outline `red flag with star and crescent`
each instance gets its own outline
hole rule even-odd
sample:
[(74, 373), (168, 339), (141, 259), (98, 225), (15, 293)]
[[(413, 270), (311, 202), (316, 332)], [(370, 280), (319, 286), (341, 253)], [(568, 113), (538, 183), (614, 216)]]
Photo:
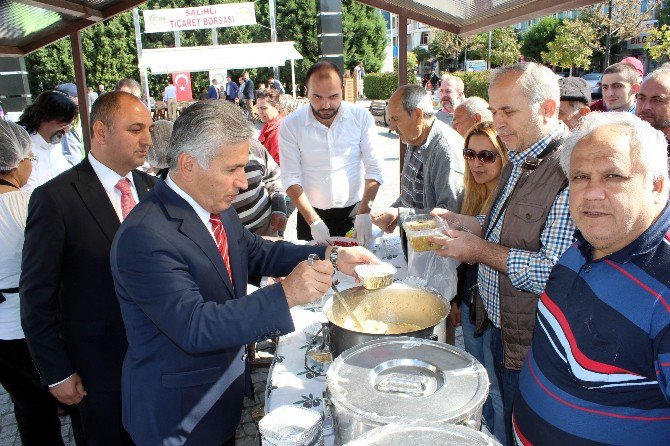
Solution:
[(191, 85), (191, 81), (190, 72), (173, 72), (172, 75), (172, 80), (177, 90), (177, 101), (191, 101), (193, 97)]

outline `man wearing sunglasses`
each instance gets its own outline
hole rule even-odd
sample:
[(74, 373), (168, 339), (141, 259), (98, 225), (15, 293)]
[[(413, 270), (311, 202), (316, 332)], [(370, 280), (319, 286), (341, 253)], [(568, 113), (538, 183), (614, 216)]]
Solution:
[(398, 88), (389, 100), (387, 111), (391, 129), (397, 131), (402, 141), (408, 144), (402, 172), (400, 197), (392, 204), (390, 209), (372, 214), (372, 222), (381, 229), (389, 233), (393, 232), (400, 219), (411, 213), (426, 213), (435, 207), (442, 207), (456, 211), (460, 209), (462, 195), (464, 164), (461, 154), (464, 144), (463, 138), (452, 128), (436, 119), (430, 96), (420, 85), (407, 85)]
[(478, 284), (479, 295), (474, 304), (479, 315), (477, 327), (481, 332), (491, 325), (491, 343), (484, 346), (489, 352), (499, 379), (503, 401), (507, 444), (513, 445), (511, 424), (513, 399), (518, 384), (519, 372), (530, 348), (539, 296), (544, 288), (551, 269), (572, 242), (575, 228), (569, 214), (567, 180), (558, 163), (559, 147), (566, 128), (558, 118), (560, 95), (558, 82), (554, 73), (540, 64), (523, 62), (495, 70), (492, 74), (489, 89), (489, 101), (495, 127), (509, 154), (509, 163), (504, 167), (488, 214), (475, 217), (454, 214), (444, 210), (435, 210), (434, 213), (467, 229), (467, 231), (447, 230), (445, 236), (432, 239), (443, 247), (437, 252), (468, 263), (479, 263)]
[(61, 140), (70, 130), (73, 122), (78, 113), (78, 106), (65, 94), (58, 91), (48, 91), (40, 94), (33, 103), (24, 110), (17, 123), (25, 128), (30, 135), (33, 153), (39, 162), (34, 165), (27, 183), (22, 189), (30, 191), (70, 168), (70, 164), (62, 153)]

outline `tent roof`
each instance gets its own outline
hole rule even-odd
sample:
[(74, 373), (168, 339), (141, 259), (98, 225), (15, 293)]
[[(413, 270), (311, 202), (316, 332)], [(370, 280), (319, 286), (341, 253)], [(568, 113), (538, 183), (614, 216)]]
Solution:
[(296, 59), (302, 59), (302, 55), (294, 48), (294, 42), (275, 42), (213, 46), (204, 46), (152, 49), (143, 49), (140, 63), (150, 69), (152, 74), (158, 74), (182, 71), (204, 71), (222, 69), (252, 68), (274, 66), (283, 66), (287, 60)]
[[(0, 4), (0, 56), (7, 55), (22, 56), (59, 39), (142, 4), (145, 0), (2, 0)], [(553, 13), (577, 8), (599, 2), (596, 0), (358, 0), (359, 2), (385, 10), (448, 31), (465, 35), (486, 31), (490, 29)]]

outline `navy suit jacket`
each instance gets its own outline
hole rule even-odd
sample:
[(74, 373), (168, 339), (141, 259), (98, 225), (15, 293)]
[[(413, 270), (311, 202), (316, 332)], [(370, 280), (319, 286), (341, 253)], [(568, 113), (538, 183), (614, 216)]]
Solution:
[(208, 90), (208, 94), (207, 95), (208, 99), (219, 99), (219, 94), (218, 87), (211, 84)]
[[(218, 445), (234, 435), (240, 419), (243, 395), (251, 388), (250, 377), (242, 355), (244, 344), (293, 331), (294, 327), (281, 284), (271, 285), (246, 296), (247, 274), (285, 276), (312, 252), (324, 258), (324, 247), (297, 246), (286, 242), (269, 242), (244, 229), (232, 207), (220, 215), (227, 234), (233, 280), (232, 284), (212, 236), (190, 205), (159, 179), (151, 194), (136, 207), (117, 233), (111, 251), (112, 270), (128, 340), (128, 349), (123, 366), (122, 391), (124, 425), (138, 446), (173, 445)], [(221, 384), (228, 379), (233, 383), (224, 391)]]
[[(23, 252), (22, 272), (20, 286), (22, 324), (31, 354), (45, 385), (58, 383), (76, 372), (80, 375), (85, 389), (90, 392), (119, 392), (121, 385), (121, 368), (126, 349), (125, 332), (109, 264), (109, 254), (113, 239), (121, 223), (103, 186), (87, 158), (33, 191), (29, 205)], [(133, 170), (133, 180), (140, 200), (144, 199), (155, 182), (155, 177)]]
[(232, 81), (226, 84), (226, 99), (230, 101), (234, 101), (238, 96), (238, 93), (239, 87), (236, 82)]

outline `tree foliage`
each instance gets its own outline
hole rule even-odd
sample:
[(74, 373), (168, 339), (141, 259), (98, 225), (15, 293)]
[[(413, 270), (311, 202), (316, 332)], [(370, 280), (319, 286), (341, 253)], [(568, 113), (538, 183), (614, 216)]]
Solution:
[(376, 72), (380, 70), (384, 62), (386, 45), (386, 22), (378, 10), (352, 0), (343, 0), (343, 24), (345, 67), (352, 69), (360, 60), (364, 61), (366, 72)]
[(556, 37), (556, 30), (562, 20), (552, 17), (545, 17), (527, 30), (522, 36), (521, 53), (525, 56), (526, 60), (538, 62), (542, 60), (542, 53), (548, 51), (547, 43), (554, 41)]
[(643, 29), (642, 22), (653, 18), (654, 10), (659, 6), (659, 0), (648, 0), (641, 4), (647, 7), (643, 10), (639, 0), (608, 0), (610, 1), (581, 8), (579, 17), (582, 21), (590, 24), (596, 31), (599, 42), (591, 47), (595, 51), (603, 51), (603, 70), (610, 65), (610, 56), (613, 45), (640, 34)]
[(650, 31), (645, 44), (644, 47), (648, 52), (651, 58), (655, 60), (667, 59), (670, 54), (670, 27), (668, 24), (664, 24), (659, 28), (655, 28)]
[[(82, 32), (82, 46), (87, 74), (87, 83), (92, 86), (101, 83), (110, 88), (121, 78), (128, 77), (139, 79), (132, 12), (128, 11), (116, 17), (97, 24)], [(345, 67), (353, 66), (355, 61), (364, 60), (368, 72), (379, 70), (383, 61), (386, 41), (385, 22), (378, 10), (349, 0), (343, 0), (343, 22), (345, 57)], [(316, 3), (312, 0), (284, 0), (277, 3), (276, 12), (278, 41), (294, 41), (296, 48), (304, 58), (295, 62), (296, 82), (301, 85), (308, 67), (318, 60), (317, 21)], [(44, 90), (53, 88), (60, 83), (73, 81), (74, 76), (69, 38), (65, 38), (33, 53), (26, 58), (31, 90), (35, 95)], [(270, 41), (268, 2), (255, 2), (257, 25), (217, 29), (218, 44), (223, 45), (228, 44)], [(139, 10), (189, 7), (235, 2), (240, 0), (149, 0)], [(181, 46), (212, 45), (211, 29), (180, 31)], [(174, 33), (142, 34), (142, 44), (145, 49), (175, 47)], [(169, 75), (149, 75), (150, 93), (160, 97)], [(193, 72), (191, 77), (195, 96), (209, 84), (208, 74), (204, 72)], [(273, 70), (269, 67), (249, 70), (251, 76), (263, 82)], [(280, 74), (282, 80), (290, 80), (290, 62), (286, 62)], [(230, 70), (229, 74), (235, 78), (245, 70)], [(140, 28), (144, 30), (143, 17), (140, 12)]]
[(444, 31), (439, 31), (433, 35), (428, 48), (431, 54), (440, 60), (451, 64), (453, 68), (457, 68), (459, 59), (466, 50), (471, 51), (475, 51), (482, 45), (481, 40), (474, 36), (462, 37), (452, 33)]
[(499, 66), (507, 65), (515, 63), (519, 61), (521, 46), (516, 32), (512, 26), (495, 29), (492, 34), (491, 53), (491, 64)]
[(547, 44), (548, 51), (542, 52), (541, 57), (545, 63), (570, 70), (571, 75), (573, 66), (585, 68), (589, 68), (591, 63), (591, 57), (593, 53), (592, 47), (597, 41), (596, 31), (590, 25), (578, 20), (565, 20), (556, 30), (556, 36), (555, 40)]

